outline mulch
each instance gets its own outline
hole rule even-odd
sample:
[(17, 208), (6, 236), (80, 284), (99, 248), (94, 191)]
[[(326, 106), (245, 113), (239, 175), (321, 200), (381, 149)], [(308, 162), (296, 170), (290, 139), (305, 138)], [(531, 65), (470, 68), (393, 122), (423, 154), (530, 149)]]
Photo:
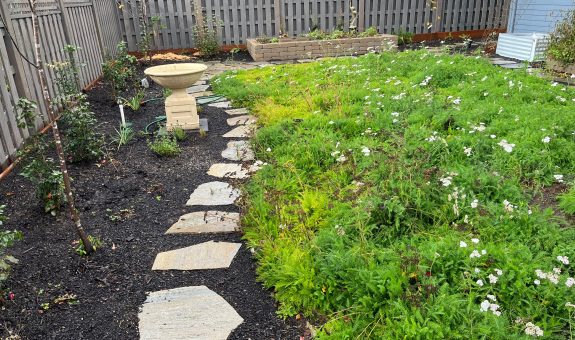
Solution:
[[(112, 139), (120, 121), (118, 108), (111, 103), (108, 89), (100, 83), (87, 94), (99, 122), (99, 130), (107, 134), (108, 152), (103, 161), (71, 165), (69, 170), (72, 177), (77, 205), (88, 233), (101, 239), (104, 245), (91, 257), (79, 257), (74, 250), (76, 236), (65, 210), (58, 216), (54, 217), (44, 213), (40, 203), (34, 195), (34, 188), (26, 179), (18, 175), (19, 167), (0, 183), (0, 204), (7, 204), (6, 212), (9, 219), (4, 228), (21, 230), (25, 239), (16, 243), (8, 252), (20, 260), (4, 287), (6, 292), (14, 292), (14, 300), (3, 302), (0, 315), (1, 333), (5, 337), (11, 331), (25, 339), (138, 339), (138, 311), (148, 292), (186, 286), (205, 285), (226, 299), (244, 319), (244, 323), (232, 333), (231, 339), (298, 339), (304, 332), (303, 320), (284, 320), (276, 316), (276, 306), (270, 292), (256, 281), (256, 262), (244, 244), (229, 269), (192, 271), (151, 271), (156, 253), (200, 243), (209, 240), (242, 242), (240, 233), (217, 235), (164, 235), (165, 231), (183, 214), (201, 210), (239, 211), (239, 207), (188, 207), (184, 204), (198, 184), (216, 180), (205, 174), (211, 164), (226, 161), (219, 156), (228, 141), (220, 136), (229, 130), (224, 110), (206, 106), (200, 116), (209, 119), (209, 133), (203, 137), (196, 133), (190, 133), (188, 139), (181, 143), (182, 154), (173, 158), (161, 158), (153, 154), (147, 146), (148, 136), (139, 133), (133, 141), (118, 150)], [(127, 111), (127, 119), (132, 122), (135, 131), (140, 131), (157, 116), (164, 114), (163, 101), (152, 101), (137, 112)], [(153, 83), (147, 91), (147, 98), (161, 96), (161, 89)]]

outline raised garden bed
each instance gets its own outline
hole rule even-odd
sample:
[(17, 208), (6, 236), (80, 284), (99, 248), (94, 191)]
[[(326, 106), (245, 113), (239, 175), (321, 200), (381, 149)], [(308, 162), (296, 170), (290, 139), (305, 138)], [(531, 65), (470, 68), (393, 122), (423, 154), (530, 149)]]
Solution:
[(347, 55), (360, 55), (365, 54), (371, 51), (382, 51), (397, 48), (397, 36), (393, 35), (376, 35), (378, 36), (320, 40), (311, 40), (303, 38), (284, 38), (276, 42), (265, 43), (259, 42), (255, 39), (247, 39), (247, 47), (250, 54), (255, 61), (291, 60), (298, 59), (307, 59), (323, 57), (333, 57)]

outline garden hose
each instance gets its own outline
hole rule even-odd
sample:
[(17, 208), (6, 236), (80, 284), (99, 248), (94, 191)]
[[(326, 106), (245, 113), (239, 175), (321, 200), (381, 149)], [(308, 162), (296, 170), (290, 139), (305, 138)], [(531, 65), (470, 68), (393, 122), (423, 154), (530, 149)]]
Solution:
[(153, 121), (147, 125), (146, 126), (144, 130), (144, 133), (147, 134), (151, 134), (153, 133), (149, 131), (149, 128), (154, 125), (157, 124), (159, 125), (161, 122), (166, 121), (166, 116), (157, 116), (154, 121)]

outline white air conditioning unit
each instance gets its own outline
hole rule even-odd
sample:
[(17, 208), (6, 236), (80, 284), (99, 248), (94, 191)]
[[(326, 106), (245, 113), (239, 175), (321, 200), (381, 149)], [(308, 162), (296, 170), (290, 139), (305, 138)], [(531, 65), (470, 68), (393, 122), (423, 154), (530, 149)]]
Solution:
[(498, 39), (496, 53), (502, 56), (530, 62), (537, 61), (541, 61), (545, 59), (545, 54), (548, 46), (549, 38), (548, 34), (538, 33), (500, 33)]

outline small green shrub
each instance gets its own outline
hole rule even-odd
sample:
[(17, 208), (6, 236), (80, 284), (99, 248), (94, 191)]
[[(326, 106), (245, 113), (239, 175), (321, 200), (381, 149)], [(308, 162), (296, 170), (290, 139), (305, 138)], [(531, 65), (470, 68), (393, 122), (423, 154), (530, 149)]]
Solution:
[(195, 43), (195, 46), (201, 54), (205, 57), (211, 57), (215, 55), (219, 52), (219, 44), (217, 36), (217, 32), (210, 28), (205, 24), (202, 26), (197, 24), (193, 29), (193, 35)]
[(257, 36), (256, 41), (261, 44), (266, 44), (271, 42), (271, 38), (266, 36), (260, 36), (262, 37), (258, 37)]
[(554, 30), (550, 35), (547, 54), (555, 60), (564, 64), (575, 64), (575, 10), (571, 10), (566, 13), (564, 19), (557, 24)]
[(158, 136), (152, 141), (148, 143), (149, 148), (156, 154), (162, 157), (171, 157), (179, 155), (181, 153), (181, 149), (178, 144), (175, 138), (169, 137), (171, 136)]
[(306, 35), (307, 38), (311, 40), (327, 40), (329, 35), (323, 31), (319, 29), (316, 30), (312, 31), (307, 34)]
[(20, 174), (32, 182), (35, 187), (35, 191), (37, 198), (43, 202), (45, 212), (55, 215), (66, 201), (64, 190), (63, 176), (57, 163), (52, 158), (45, 156), (47, 145), (43, 142), (39, 142), (26, 154), (26, 164)]
[(64, 143), (63, 144), (66, 153), (72, 162), (78, 162), (91, 161), (97, 159), (103, 155), (104, 136), (97, 131), (97, 121), (94, 113), (90, 111), (85, 95), (78, 95), (79, 99), (77, 105), (67, 109), (63, 112), (61, 120), (63, 128)]
[(117, 45), (118, 55), (116, 59), (110, 59), (105, 61), (102, 66), (104, 80), (111, 87), (113, 100), (116, 100), (119, 94), (126, 90), (132, 82), (135, 75), (135, 68), (137, 60), (136, 57), (129, 55), (127, 49), (127, 42), (122, 41)]
[(122, 146), (127, 144), (132, 140), (134, 136), (134, 132), (132, 127), (130, 123), (126, 123), (125, 125), (120, 125), (120, 129), (116, 131), (117, 135), (115, 139), (118, 144), (118, 150)]
[(172, 134), (176, 140), (176, 141), (180, 142), (185, 140), (187, 137), (186, 131), (183, 129), (179, 127), (177, 127), (172, 130)]
[(379, 34), (376, 26), (369, 26), (365, 31), (360, 33), (359, 36), (362, 37), (369, 37), (376, 36)]
[(349, 35), (348, 34), (342, 30), (334, 30), (330, 35), (329, 33), (328, 39), (339, 39), (344, 38)]
[(137, 112), (141, 107), (141, 105), (145, 97), (145, 93), (142, 89), (138, 89), (135, 95), (132, 97), (128, 99), (121, 97), (117, 98), (120, 104), (130, 108), (132, 111)]
[(575, 186), (574, 184), (569, 191), (563, 194), (558, 197), (559, 199), (560, 208), (566, 213), (573, 215), (575, 215)]
[[(103, 243), (100, 238), (90, 235), (88, 235), (88, 240), (91, 244), (92, 245), (93, 251), (95, 251), (102, 246)], [(78, 240), (77, 243), (78, 244), (74, 249), (76, 253), (80, 256), (86, 256), (87, 254), (86, 249), (82, 240)]]
[(398, 34), (398, 45), (407, 45), (412, 43), (413, 41), (414, 33), (412, 32), (406, 31), (400, 30)]

